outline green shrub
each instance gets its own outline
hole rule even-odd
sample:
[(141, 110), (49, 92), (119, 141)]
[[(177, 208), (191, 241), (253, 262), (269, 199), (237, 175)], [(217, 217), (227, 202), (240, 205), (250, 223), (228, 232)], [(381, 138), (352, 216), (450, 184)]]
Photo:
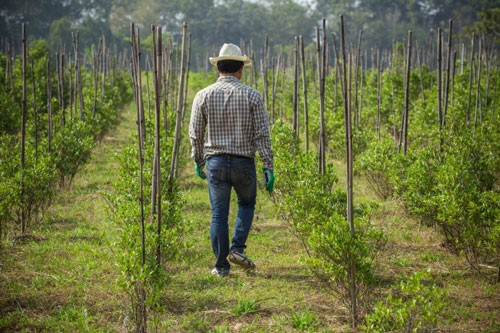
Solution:
[[(157, 214), (151, 214), (151, 196), (152, 174), (154, 142), (152, 134), (152, 124), (147, 122), (146, 136), (144, 154), (143, 183), (144, 192), (141, 200), (140, 185), (140, 172), (138, 144), (132, 144), (123, 149), (117, 156), (120, 166), (118, 170), (120, 177), (118, 181), (113, 184), (114, 192), (109, 198), (111, 211), (110, 218), (116, 226), (118, 231), (115, 243), (116, 248), (121, 249), (116, 254), (116, 259), (121, 272), (119, 283), (130, 296), (137, 316), (137, 309), (146, 309), (149, 313), (154, 315), (162, 308), (164, 292), (169, 279), (168, 272), (173, 259), (187, 246), (183, 236), (187, 229), (187, 224), (182, 218), (183, 201), (176, 180), (171, 185), (168, 181), (172, 146), (172, 140), (161, 139), (161, 154), (160, 159), (162, 200), (161, 204), (162, 216), (162, 228), (159, 236), (157, 229)], [(144, 203), (144, 211), (145, 263), (142, 262), (142, 234), (140, 201)], [(161, 252), (161, 264), (158, 266), (157, 253), (158, 246)], [(146, 295), (143, 303), (142, 295)]]
[(428, 271), (416, 272), (406, 279), (402, 279), (395, 287), (395, 292), (389, 295), (385, 300), (378, 303), (372, 313), (368, 314), (362, 327), (364, 332), (412, 332), (431, 331), (435, 329), (441, 312), (446, 305), (445, 297), (446, 293), (432, 281), (432, 277)]
[(361, 175), (365, 176), (370, 186), (380, 198), (385, 199), (391, 196), (394, 190), (393, 185), (391, 182), (391, 174), (397, 170), (398, 166), (398, 161), (399, 155), (394, 146), (394, 141), (388, 137), (384, 137), (379, 141), (373, 142), (367, 150), (360, 155), (356, 161), (356, 169)]
[(58, 131), (54, 137), (52, 148), (52, 153), (55, 159), (55, 164), (60, 176), (61, 184), (70, 183), (77, 172), (90, 158), (94, 144), (91, 127), (83, 121), (75, 120), (74, 121), (68, 122), (64, 128)]
[[(372, 266), (379, 247), (384, 241), (382, 232), (374, 229), (369, 222), (368, 216), (369, 210), (367, 205), (356, 206), (354, 212), (355, 217), (356, 233), (352, 237), (346, 215), (346, 193), (333, 187), (338, 183), (330, 165), (324, 177), (317, 173), (317, 156), (313, 153), (300, 153), (299, 143), (290, 127), (281, 122), (277, 122), (273, 128), (273, 145), (276, 157), (275, 169), (281, 180), (277, 183), (275, 198), (279, 207), (281, 216), (288, 222), (295, 235), (301, 240), (309, 256), (306, 262), (319, 278), (330, 286), (340, 297), (350, 310), (353, 295), (359, 303), (367, 293), (373, 281)], [(357, 291), (352, 295), (351, 275), (354, 267)]]

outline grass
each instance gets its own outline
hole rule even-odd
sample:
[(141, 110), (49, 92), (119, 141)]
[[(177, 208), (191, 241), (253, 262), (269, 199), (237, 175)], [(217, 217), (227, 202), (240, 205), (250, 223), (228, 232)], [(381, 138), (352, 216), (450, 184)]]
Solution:
[[(128, 110), (118, 128), (96, 148), (91, 162), (78, 174), (70, 189), (63, 190), (45, 216), (44, 222), (30, 227), (32, 236), (4, 243), (0, 255), (0, 332), (120, 332), (130, 330), (133, 322), (129, 298), (117, 284), (119, 272), (115, 264), (115, 253), (121, 250), (113, 246), (115, 227), (108, 222), (106, 202), (102, 194), (112, 190), (111, 183), (117, 175), (114, 154), (127, 144), (131, 132), (135, 130), (134, 111)], [(213, 262), (209, 237), (210, 209), (206, 183), (195, 177), (190, 161), (181, 175), (182, 194), (186, 202), (183, 214), (191, 230), (188, 236), (191, 246), (178, 262), (174, 263), (169, 284), (165, 286), (163, 311), (150, 316), (149, 328), (153, 331), (168, 332), (349, 332), (348, 314), (340, 301), (312, 275), (304, 263), (306, 253), (276, 212), (266, 193), (261, 188), (258, 195), (255, 220), (248, 242), (247, 252), (259, 268), (251, 275), (236, 267), (226, 279), (210, 275)], [(417, 270), (430, 269), (438, 284), (448, 291), (448, 305), (441, 315), (438, 332), (499, 332), (500, 287), (471, 271), (463, 258), (451, 254), (443, 245), (443, 240), (437, 231), (419, 224), (407, 216), (395, 201), (381, 201), (371, 220), (387, 234), (388, 243), (377, 264), (375, 273), (379, 282), (373, 293), (383, 298), (390, 292), (389, 287), (401, 276), (406, 276)], [(362, 179), (356, 179), (357, 200), (378, 201)], [(236, 199), (232, 197), (230, 221), (235, 219)], [(337, 163), (337, 172), (343, 185), (343, 163)], [(184, 146), (186, 160), (188, 147)]]

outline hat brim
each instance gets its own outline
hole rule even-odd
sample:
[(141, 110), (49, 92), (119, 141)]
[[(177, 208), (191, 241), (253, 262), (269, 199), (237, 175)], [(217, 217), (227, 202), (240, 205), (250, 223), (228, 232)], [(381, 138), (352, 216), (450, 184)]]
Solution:
[(240, 61), (244, 63), (244, 66), (251, 66), (253, 61), (246, 56), (220, 56), (218, 57), (209, 57), (209, 60), (212, 65), (216, 66), (218, 61), (225, 60), (233, 60)]

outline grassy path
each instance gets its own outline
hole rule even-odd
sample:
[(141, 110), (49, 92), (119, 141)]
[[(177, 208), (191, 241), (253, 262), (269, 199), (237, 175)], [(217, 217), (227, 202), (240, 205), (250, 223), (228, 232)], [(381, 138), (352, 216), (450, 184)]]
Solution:
[[(117, 232), (107, 220), (107, 205), (104, 194), (112, 190), (111, 183), (118, 175), (114, 155), (126, 145), (136, 127), (134, 110), (124, 111), (122, 123), (95, 150), (91, 161), (76, 177), (71, 188), (60, 194), (45, 216), (45, 222), (31, 227), (31, 235), (0, 248), (0, 332), (123, 332), (132, 327), (129, 298), (117, 284), (118, 272), (115, 263), (113, 240)], [(305, 252), (278, 216), (266, 193), (259, 189), (255, 220), (248, 242), (247, 252), (259, 267), (251, 276), (235, 266), (228, 278), (221, 279), (210, 274), (213, 263), (209, 237), (210, 209), (206, 183), (195, 176), (189, 161), (181, 174), (181, 189), (185, 202), (183, 216), (190, 230), (185, 239), (191, 245), (179, 261), (170, 266), (171, 278), (166, 286), (163, 305), (166, 310), (150, 316), (150, 330), (161, 332), (349, 332), (347, 312), (332, 291), (320, 284), (304, 265)], [(380, 281), (376, 294), (383, 298), (390, 290), (390, 284), (416, 270), (431, 269), (439, 284), (448, 290), (448, 303), (438, 327), (439, 332), (481, 331), (497, 333), (500, 328), (497, 320), (500, 313), (499, 285), (492, 285), (469, 270), (466, 262), (446, 250), (438, 233), (409, 219), (393, 201), (382, 202), (372, 219), (388, 236), (387, 248), (381, 254), (376, 274)], [(357, 180), (355, 192), (357, 196), (377, 200), (362, 180)], [(235, 217), (236, 201), (233, 194), (230, 214), (231, 228)], [(344, 168), (341, 162), (337, 167), (340, 178)], [(184, 146), (184, 159), (188, 154), (188, 147)]]
[(0, 275), (0, 332), (80, 332), (121, 331), (127, 321), (127, 302), (122, 291), (116, 284), (116, 274), (112, 258), (111, 238), (113, 231), (106, 221), (106, 202), (102, 194), (110, 190), (111, 181), (119, 175), (115, 172), (117, 166), (113, 155), (123, 148), (135, 126), (134, 115), (131, 110), (123, 113), (124, 118), (118, 127), (95, 148), (92, 159), (76, 176), (70, 189), (62, 191), (45, 215), (45, 220), (42, 224), (31, 226), (32, 236), (1, 248)]

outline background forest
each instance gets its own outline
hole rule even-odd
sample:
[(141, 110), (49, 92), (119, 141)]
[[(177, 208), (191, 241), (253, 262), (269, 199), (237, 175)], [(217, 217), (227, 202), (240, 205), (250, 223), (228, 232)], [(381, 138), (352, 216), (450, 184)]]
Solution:
[(342, 13), (347, 23), (346, 30), (348, 36), (357, 36), (359, 30), (363, 30), (363, 43), (366, 48), (389, 49), (395, 40), (400, 40), (409, 29), (413, 31), (414, 39), (424, 45), (439, 26), (446, 26), (449, 18), (453, 19), (456, 36), (462, 36), (473, 30), (486, 32), (489, 37), (498, 38), (498, 26), (500, 11), (500, 2), (496, 0), (377, 0), (321, 0), (317, 1), (307, 0), (249, 0), (175, 0), (171, 1), (153, 0), (22, 0), (4, 0), (0, 6), (0, 34), (4, 45), (8, 37), (14, 48), (19, 47), (12, 41), (19, 40), (21, 22), (26, 22), (30, 38), (48, 38), (52, 51), (71, 48), (71, 35), (67, 32), (78, 30), (83, 45), (91, 44), (104, 35), (108, 42), (120, 48), (128, 48), (129, 24), (134, 21), (140, 28), (143, 39), (151, 34), (150, 24), (162, 26), (167, 35), (175, 39), (180, 38), (182, 21), (188, 22), (192, 38), (193, 68), (205, 67), (207, 52), (215, 53), (223, 42), (239, 43), (241, 39), (252, 43), (256, 51), (264, 46), (264, 35), (268, 35), (271, 46), (279, 44), (286, 45), (293, 42), (294, 36), (303, 35), (307, 44), (315, 38), (314, 26), (322, 18), (326, 18), (331, 32), (337, 30), (339, 17)]

